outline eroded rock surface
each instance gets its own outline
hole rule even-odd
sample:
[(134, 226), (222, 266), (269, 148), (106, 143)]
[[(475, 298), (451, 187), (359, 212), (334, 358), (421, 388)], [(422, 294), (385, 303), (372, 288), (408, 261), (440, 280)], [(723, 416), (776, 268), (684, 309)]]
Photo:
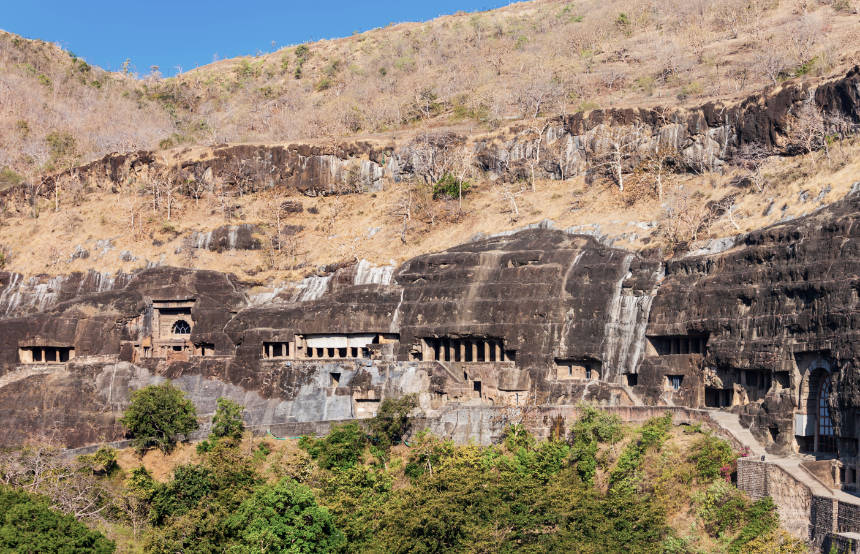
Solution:
[(860, 125), (860, 66), (843, 76), (819, 83), (789, 81), (735, 103), (708, 103), (695, 108), (601, 109), (553, 118), (527, 126), (520, 123), (485, 136), (471, 138), (450, 133), (427, 133), (422, 140), (405, 143), (358, 141), (332, 144), (226, 145), (171, 151), (167, 159), (163, 153), (148, 151), (114, 153), (80, 167), (45, 177), (37, 187), (22, 186), (5, 188), (0, 198), (25, 200), (36, 194), (51, 198), (56, 187), (69, 180), (113, 190), (134, 179), (144, 182), (156, 176), (195, 186), (181, 186), (176, 190), (192, 198), (194, 187), (221, 186), (238, 194), (277, 188), (311, 196), (379, 191), (385, 179), (396, 181), (412, 177), (430, 178), (435, 159), (443, 160), (451, 146), (471, 148), (477, 167), (495, 179), (514, 181), (538, 177), (563, 179), (603, 169), (614, 159), (628, 173), (659, 155), (667, 170), (698, 172), (717, 169), (728, 163), (754, 155), (792, 155), (805, 151), (796, 132), (804, 107), (812, 108), (810, 117), (829, 134), (840, 135)]
[[(228, 274), (173, 268), (152, 268), (135, 273), (106, 276), (94, 273), (26, 279), (14, 274), (0, 273), (0, 411), (9, 424), (0, 436), (0, 444), (16, 444), (28, 437), (54, 431), (71, 446), (123, 437), (117, 421), (133, 389), (165, 379), (175, 380), (207, 415), (220, 395), (245, 403), (248, 425), (263, 428), (371, 417), (384, 397), (418, 393), (421, 413), (432, 429), (449, 429), (457, 438), (469, 435), (490, 410), (520, 410), (528, 406), (571, 406), (583, 400), (607, 406), (651, 405), (732, 410), (771, 451), (830, 451), (849, 461), (857, 454), (858, 359), (860, 238), (857, 223), (860, 193), (853, 194), (808, 216), (748, 234), (704, 253), (665, 261), (601, 244), (592, 237), (542, 228), (480, 239), (442, 252), (420, 256), (396, 268), (357, 263), (265, 295), (249, 296), (247, 286)], [(498, 433), (495, 427), (472, 435), (484, 441)]]

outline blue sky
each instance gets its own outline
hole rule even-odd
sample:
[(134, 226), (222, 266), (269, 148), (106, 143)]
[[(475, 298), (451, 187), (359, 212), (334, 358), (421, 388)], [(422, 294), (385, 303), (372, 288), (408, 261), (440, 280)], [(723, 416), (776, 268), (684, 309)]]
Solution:
[(343, 0), (250, 0), (240, 1), (210, 0), (146, 0), (133, 2), (128, 0), (0, 0), (0, 28), (26, 37), (55, 42), (91, 63), (107, 69), (117, 70), (128, 57), (137, 73), (147, 74), (151, 65), (158, 65), (165, 76), (175, 74), (179, 65), (185, 70), (212, 62), (216, 54), (219, 59), (272, 51), (272, 41), (277, 47), (326, 38), (335, 38), (397, 22), (427, 20), (443, 14), (491, 9), (510, 4), (510, 0), (435, 0), (431, 1)]

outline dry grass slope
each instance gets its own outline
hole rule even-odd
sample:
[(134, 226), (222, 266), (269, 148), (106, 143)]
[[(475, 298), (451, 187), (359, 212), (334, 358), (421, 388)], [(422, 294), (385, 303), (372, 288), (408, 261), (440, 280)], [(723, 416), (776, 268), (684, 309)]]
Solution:
[[(428, 22), (395, 25), (346, 38), (288, 48), (255, 57), (221, 61), (168, 79), (101, 71), (53, 45), (0, 33), (0, 190), (44, 171), (71, 166), (110, 151), (160, 147), (165, 160), (187, 151), (204, 157), (212, 143), (250, 141), (276, 143), (291, 140), (322, 143), (350, 136), (402, 143), (430, 129), (454, 129), (475, 139), (518, 120), (528, 120), (597, 107), (701, 104), (709, 100), (733, 100), (790, 77), (816, 79), (841, 72), (859, 61), (860, 29), (854, 4), (847, 0), (786, 2), (758, 0), (697, 1), (591, 0), (576, 3), (545, 0), (521, 3), (490, 12), (452, 15)], [(622, 194), (612, 183), (588, 182), (583, 178), (510, 184), (472, 173), (472, 190), (462, 201), (432, 200), (432, 187), (419, 181), (388, 183), (377, 193), (312, 198), (277, 190), (232, 198), (229, 213), (213, 198), (177, 197), (169, 216), (153, 208), (146, 183), (126, 183), (108, 190), (82, 188), (59, 199), (39, 199), (35, 206), (0, 208), (0, 267), (30, 274), (130, 270), (151, 262), (228, 271), (266, 284), (315, 273), (320, 266), (363, 258), (377, 264), (397, 263), (418, 254), (454, 246), (479, 233), (495, 233), (552, 218), (558, 228), (572, 227), (616, 237), (618, 246), (670, 248), (680, 240), (705, 239), (743, 232), (803, 214), (843, 196), (858, 178), (860, 143), (848, 140), (824, 159), (820, 153), (767, 161), (753, 172), (739, 167), (712, 173), (667, 176), (662, 200), (632, 174)], [(235, 223), (253, 223), (267, 237), (284, 226), (292, 230), (275, 251), (263, 236), (263, 250), (218, 253), (188, 247), (190, 233)], [(302, 208), (275, 221), (272, 206), (289, 200)], [(725, 204), (723, 213), (708, 218), (713, 203)], [(80, 246), (90, 257), (73, 256)]]
[(692, 0), (587, 0), (583, 1), (535, 0), (488, 12), (447, 16), (424, 23), (398, 24), (345, 38), (290, 47), (259, 56), (224, 60), (165, 79), (157, 71), (143, 77), (103, 71), (50, 44), (0, 32), (0, 167), (28, 176), (47, 169), (95, 158), (108, 152), (192, 143), (261, 142), (395, 133), (418, 126), (451, 126), (486, 130), (509, 120), (602, 107), (699, 103), (704, 99), (738, 98), (789, 77), (834, 75), (859, 62), (860, 27), (857, 23), (856, 0)]

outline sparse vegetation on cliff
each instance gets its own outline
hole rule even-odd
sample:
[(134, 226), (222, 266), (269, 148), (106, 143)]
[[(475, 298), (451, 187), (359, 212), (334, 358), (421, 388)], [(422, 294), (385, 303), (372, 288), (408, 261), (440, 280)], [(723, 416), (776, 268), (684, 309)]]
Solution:
[[(9, 89), (0, 123), (0, 165), (31, 175), (53, 164), (49, 135), (69, 132), (77, 141), (75, 155), (85, 160), (110, 152), (194, 143), (320, 139), (349, 135), (385, 133), (429, 121), (487, 129), (511, 119), (529, 119), (603, 107), (677, 104), (703, 98), (726, 99), (793, 77), (815, 77), (842, 71), (858, 62), (858, 38), (853, 1), (786, 3), (763, 1), (646, 2), (626, 0), (574, 2), (556, 0), (520, 3), (489, 12), (450, 15), (429, 22), (394, 25), (349, 37), (283, 48), (267, 54), (220, 61), (165, 79), (156, 68), (140, 76), (129, 62), (119, 72), (106, 72), (49, 43), (29, 40), (6, 33), (0, 34), (0, 67)], [(105, 115), (123, 112), (122, 120)]]

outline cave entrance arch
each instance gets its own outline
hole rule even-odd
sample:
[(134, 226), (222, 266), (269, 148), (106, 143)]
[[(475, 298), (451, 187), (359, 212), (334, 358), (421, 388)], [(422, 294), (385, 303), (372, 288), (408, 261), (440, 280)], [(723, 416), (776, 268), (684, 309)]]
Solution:
[(836, 453), (836, 441), (830, 409), (830, 398), (832, 391), (829, 372), (822, 368), (817, 368), (812, 372), (809, 382), (809, 390), (807, 398), (807, 413), (814, 418), (814, 433), (813, 452)]

